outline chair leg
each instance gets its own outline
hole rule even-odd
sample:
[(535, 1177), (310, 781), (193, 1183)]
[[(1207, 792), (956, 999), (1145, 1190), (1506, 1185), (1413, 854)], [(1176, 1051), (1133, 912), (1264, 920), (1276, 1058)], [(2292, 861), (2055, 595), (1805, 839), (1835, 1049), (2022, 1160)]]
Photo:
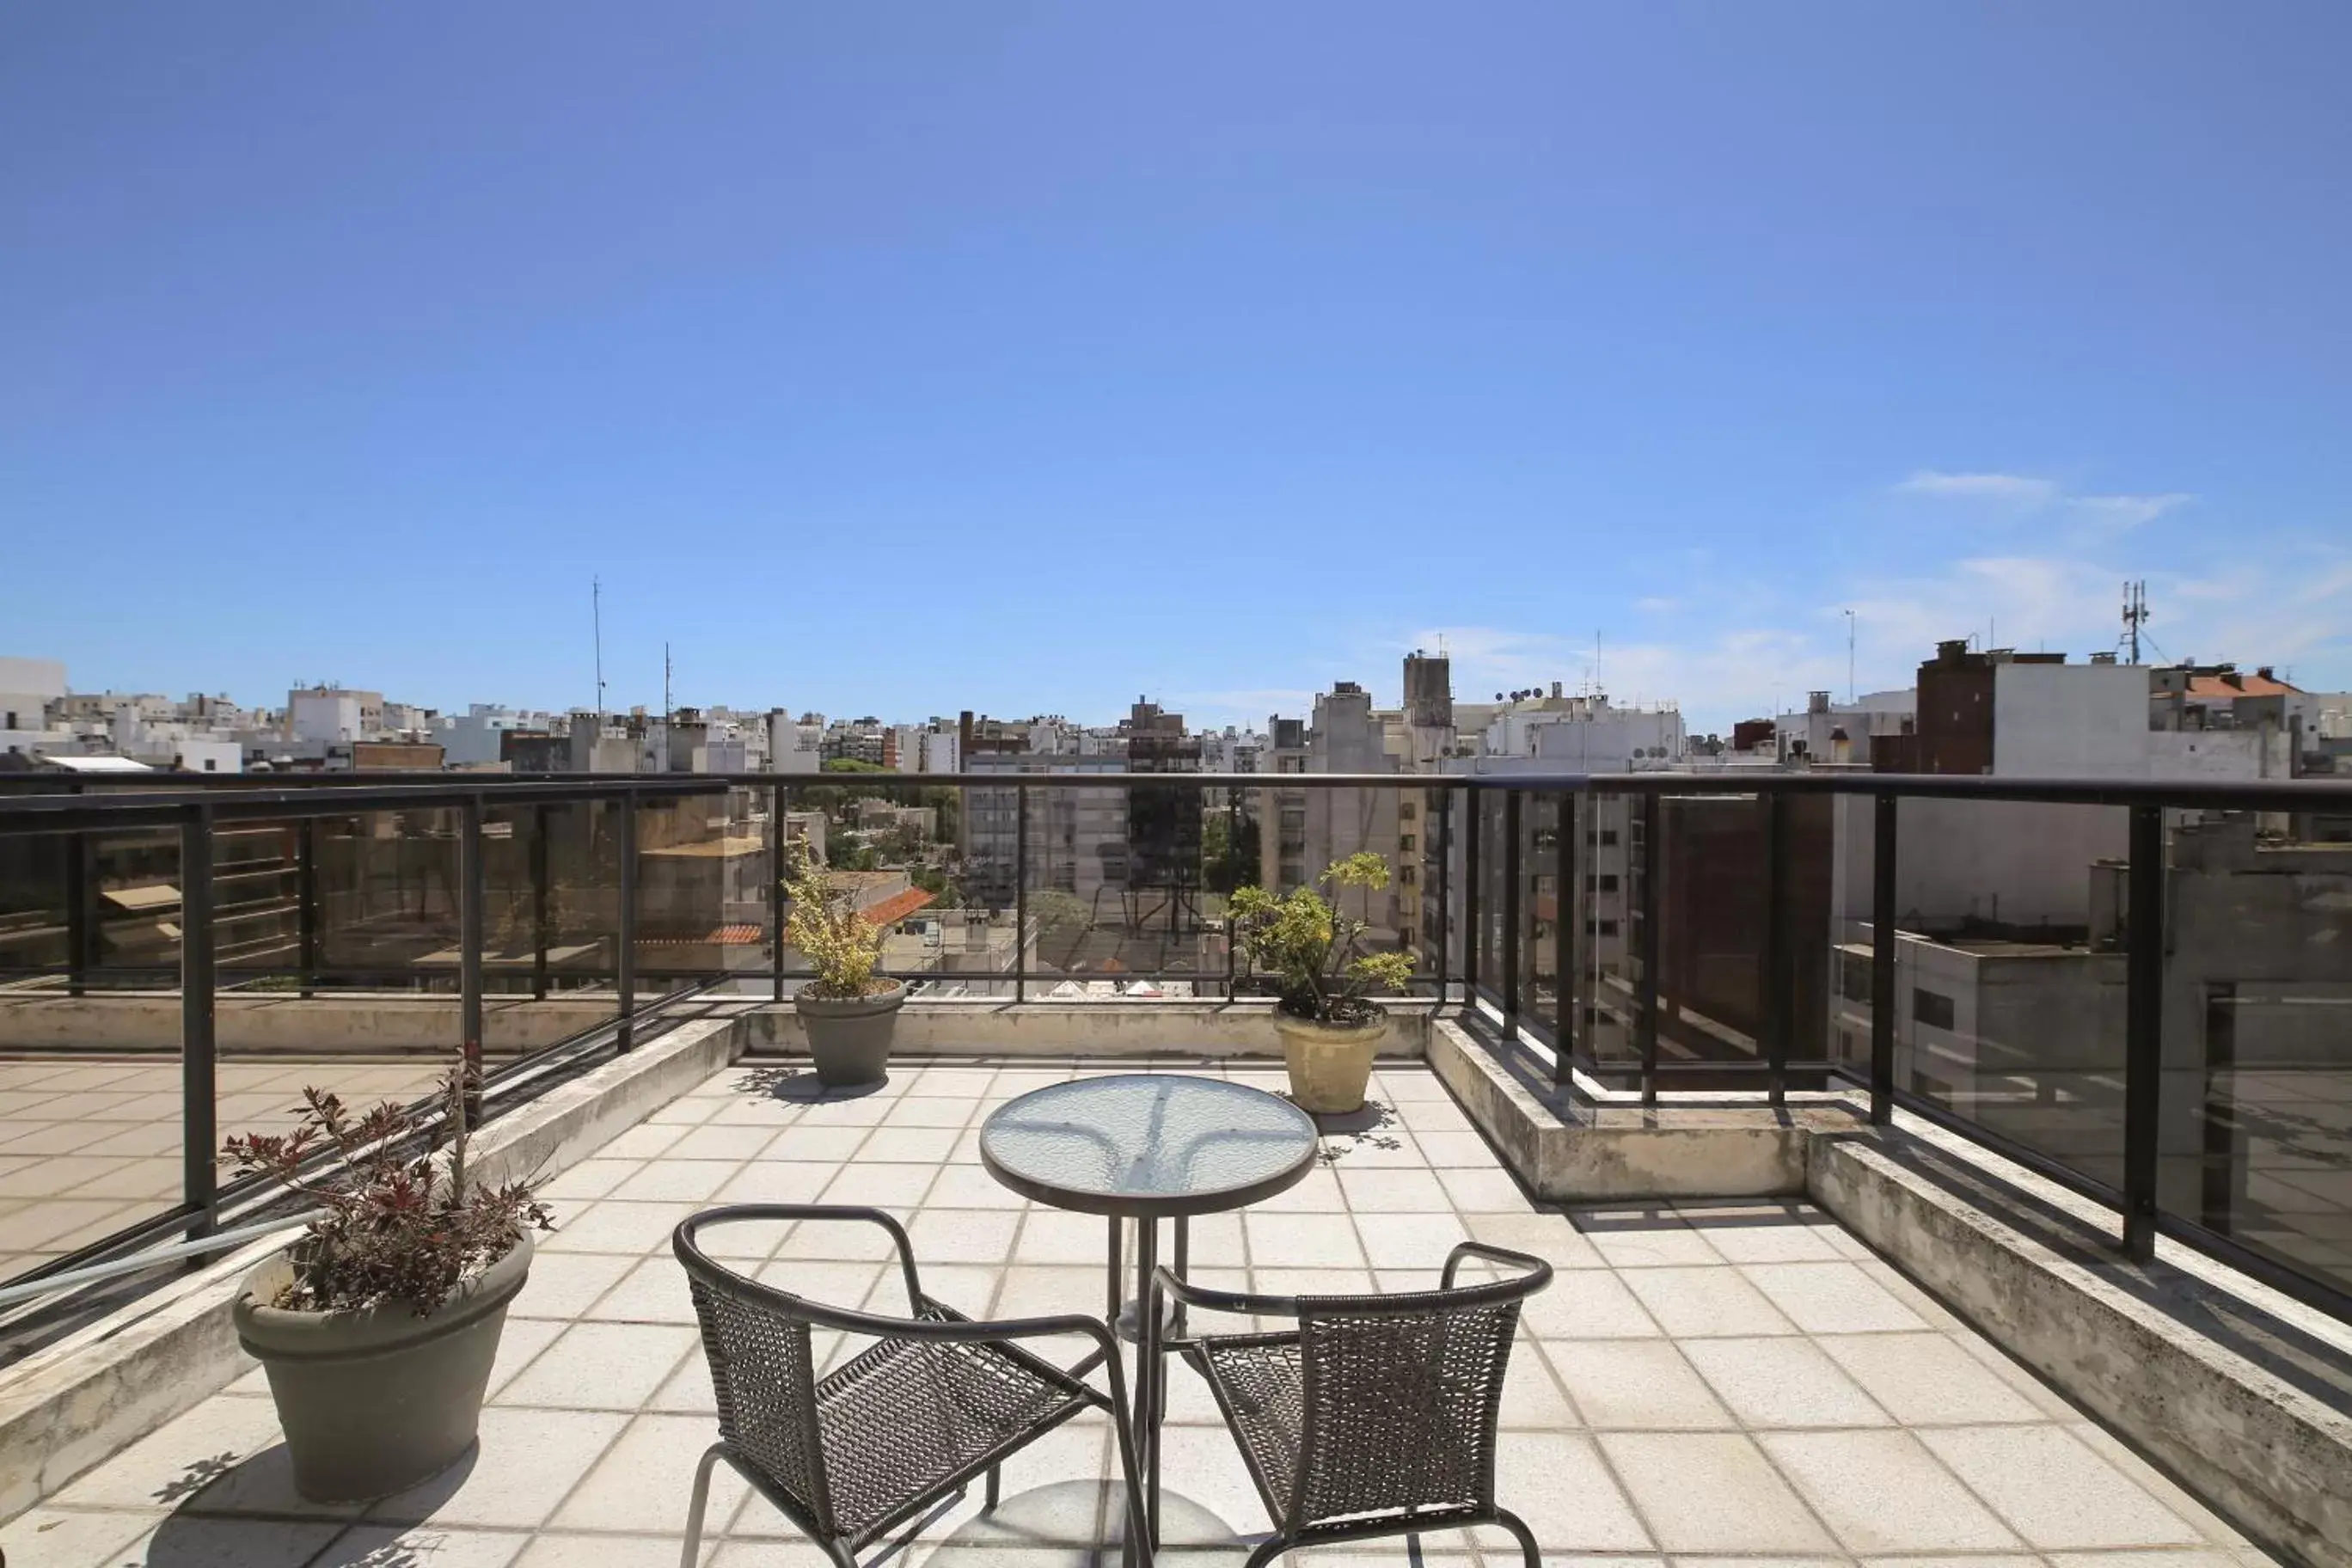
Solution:
[(998, 1505), (1000, 1498), (1000, 1477), (1001, 1466), (992, 1466), (986, 1471), (985, 1500), (984, 1510), (992, 1512)]
[(712, 1468), (723, 1452), (723, 1445), (712, 1445), (702, 1456), (697, 1469), (691, 1493), (688, 1516), (681, 1560), (681, 1568), (697, 1568)]
[(1291, 1543), (1287, 1536), (1277, 1533), (1251, 1552), (1244, 1568), (1261, 1568), (1290, 1549)]
[(1526, 1568), (1541, 1568), (1541, 1561), (1537, 1543), (1530, 1529), (1518, 1516), (1509, 1510), (1497, 1508), (1496, 1511), (1497, 1521), (1516, 1537), (1521, 1548)]

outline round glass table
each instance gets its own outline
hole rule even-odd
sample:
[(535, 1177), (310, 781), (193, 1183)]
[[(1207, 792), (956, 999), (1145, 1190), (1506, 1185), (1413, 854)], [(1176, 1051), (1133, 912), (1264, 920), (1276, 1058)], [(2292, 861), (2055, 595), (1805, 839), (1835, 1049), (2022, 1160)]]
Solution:
[(1123, 1217), (1178, 1217), (1244, 1207), (1293, 1186), (1311, 1169), (1318, 1142), (1313, 1120), (1288, 1101), (1261, 1090), (1215, 1079), (1181, 1074), (1118, 1074), (1054, 1084), (1013, 1100), (987, 1118), (981, 1135), (982, 1161), (999, 1182), (1026, 1196), (1058, 1208)]

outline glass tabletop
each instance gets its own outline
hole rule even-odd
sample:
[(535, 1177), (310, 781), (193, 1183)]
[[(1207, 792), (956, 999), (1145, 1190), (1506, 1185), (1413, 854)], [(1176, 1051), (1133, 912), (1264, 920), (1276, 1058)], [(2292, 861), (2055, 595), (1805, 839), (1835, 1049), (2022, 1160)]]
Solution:
[(1044, 1203), (1083, 1212), (1138, 1215), (1201, 1214), (1244, 1206), (1293, 1186), (1312, 1166), (1318, 1144), (1313, 1121), (1290, 1102), (1261, 1090), (1221, 1079), (1179, 1074), (1123, 1074), (1077, 1079), (1032, 1091), (998, 1109), (983, 1124), (980, 1147), (984, 1165), (1005, 1185)]

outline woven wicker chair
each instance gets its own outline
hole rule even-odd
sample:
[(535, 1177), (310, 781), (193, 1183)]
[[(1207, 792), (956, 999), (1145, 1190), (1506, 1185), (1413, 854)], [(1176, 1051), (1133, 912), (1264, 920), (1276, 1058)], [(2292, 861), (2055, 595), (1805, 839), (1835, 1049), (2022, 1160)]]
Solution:
[[(1130, 1542), (1141, 1517), (1125, 1384), (1115, 1340), (1103, 1321), (1077, 1315), (976, 1322), (922, 1293), (905, 1230), (890, 1216), (870, 1208), (741, 1204), (697, 1213), (676, 1228), (672, 1247), (686, 1269), (717, 1397), (720, 1438), (704, 1455), (697, 1470), (682, 1559), (684, 1568), (696, 1565), (712, 1466), (722, 1458), (841, 1566), (856, 1568), (856, 1553), (962, 1489), (984, 1470), (990, 1508), (998, 1501), (999, 1467), (1004, 1459), (1084, 1409), (1109, 1413), (1130, 1496)], [(865, 1223), (883, 1227), (894, 1245), (910, 1307), (907, 1319), (835, 1309), (749, 1279), (707, 1258), (696, 1239), (705, 1229), (737, 1222), (782, 1220)], [(819, 1376), (812, 1349), (813, 1329), (840, 1330), (876, 1342), (836, 1370)], [(1055, 1366), (1015, 1342), (1061, 1335), (1087, 1337), (1094, 1350), (1072, 1367)], [(1099, 1365), (1108, 1372), (1108, 1395), (1084, 1381)], [(1149, 1568), (1148, 1546), (1131, 1559)]]
[[(1539, 1556), (1529, 1528), (1495, 1499), (1495, 1465), (1500, 1399), (1521, 1301), (1549, 1285), (1553, 1269), (1540, 1258), (1474, 1242), (1452, 1249), (1436, 1291), (1337, 1297), (1283, 1297), (1222, 1292), (1190, 1286), (1164, 1268), (1155, 1275), (1144, 1364), (1157, 1366), (1160, 1352), (1177, 1352), (1207, 1381), (1276, 1526), (1276, 1535), (1251, 1553), (1249, 1568), (1292, 1549), (1358, 1539), (1495, 1523), (1517, 1538), (1528, 1568), (1539, 1568)], [(1183, 1308), (1297, 1320), (1294, 1331), (1185, 1338)], [(1524, 1271), (1506, 1280), (1455, 1288), (1458, 1266), (1473, 1256)], [(1149, 1530), (1156, 1542), (1159, 1520), (1157, 1434), (1150, 1436)]]

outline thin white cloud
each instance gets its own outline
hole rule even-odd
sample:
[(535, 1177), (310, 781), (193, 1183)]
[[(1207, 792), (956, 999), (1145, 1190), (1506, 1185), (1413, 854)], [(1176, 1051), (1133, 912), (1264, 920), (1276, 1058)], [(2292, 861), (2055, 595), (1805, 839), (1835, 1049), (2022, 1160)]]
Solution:
[(1995, 472), (1954, 472), (1923, 468), (1891, 488), (1895, 495), (1968, 502), (2015, 516), (2061, 514), (2078, 542), (2126, 532), (2196, 500), (2188, 492), (2087, 494), (2071, 492), (2056, 479)]
[(1644, 614), (1670, 614), (1681, 608), (1684, 602), (1677, 598), (1662, 596), (1648, 596), (1636, 599), (1633, 603), (1633, 609)]
[(1990, 472), (1964, 473), (1923, 468), (1894, 487), (1896, 493), (1992, 501), (2017, 507), (2034, 507), (2047, 504), (2060, 496), (2060, 489), (2055, 482), (2045, 479)]

